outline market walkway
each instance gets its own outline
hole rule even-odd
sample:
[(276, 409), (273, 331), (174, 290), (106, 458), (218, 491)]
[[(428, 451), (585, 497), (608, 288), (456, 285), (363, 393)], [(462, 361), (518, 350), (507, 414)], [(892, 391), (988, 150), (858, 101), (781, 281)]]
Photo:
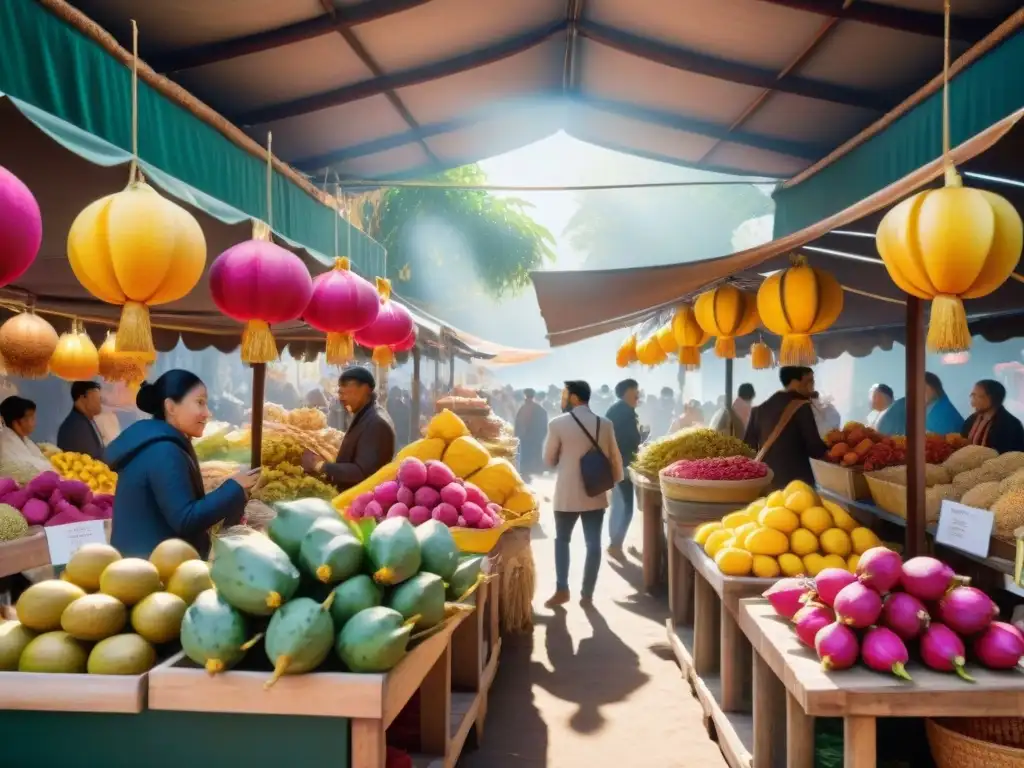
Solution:
[[(483, 747), (465, 752), (459, 768), (490, 768), (618, 766), (633, 768), (724, 768), (724, 760), (702, 725), (702, 710), (683, 680), (666, 641), (664, 622), (668, 612), (665, 600), (637, 593), (641, 578), (638, 556), (630, 554), (628, 565), (618, 566), (604, 558), (593, 609), (586, 612), (577, 603), (584, 552), (582, 532), (578, 525), (573, 539), (571, 587), (575, 597), (565, 610), (551, 611), (542, 606), (554, 588), (553, 519), (549, 501), (554, 482), (543, 478), (533, 484), (544, 499), (541, 524), (534, 529), (534, 555), (538, 570), (534, 637), (505, 638), (497, 679), (492, 689)], [(639, 520), (634, 520), (629, 545), (639, 545)]]

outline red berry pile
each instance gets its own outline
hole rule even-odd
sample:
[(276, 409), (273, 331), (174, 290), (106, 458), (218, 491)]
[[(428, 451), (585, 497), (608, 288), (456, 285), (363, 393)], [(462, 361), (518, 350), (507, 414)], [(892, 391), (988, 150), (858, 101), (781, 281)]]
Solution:
[(731, 456), (677, 461), (662, 472), (668, 477), (686, 480), (712, 480), (725, 481), (748, 480), (762, 478), (767, 475), (768, 469), (765, 464), (742, 456)]

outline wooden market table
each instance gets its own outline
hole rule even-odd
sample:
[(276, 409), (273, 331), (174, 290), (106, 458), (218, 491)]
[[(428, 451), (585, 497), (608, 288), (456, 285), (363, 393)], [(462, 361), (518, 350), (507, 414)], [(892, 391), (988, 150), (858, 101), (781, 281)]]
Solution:
[(755, 598), (741, 600), (738, 613), (739, 625), (753, 648), (753, 761), (755, 768), (814, 768), (814, 717), (842, 717), (844, 721), (844, 768), (876, 768), (876, 719), (880, 717), (981, 717), (1020, 716), (1024, 709), (1024, 675), (1016, 672), (992, 672), (974, 664), (968, 668), (976, 683), (970, 684), (953, 674), (934, 672), (917, 663), (907, 668), (914, 681), (908, 682), (861, 667), (834, 673), (824, 672), (815, 654), (799, 643), (788, 621), (777, 616), (766, 600)]
[(670, 562), (670, 594), (673, 599), (672, 616), (667, 622), (668, 639), (683, 672), (702, 706), (706, 725), (717, 740), (730, 768), (750, 768), (753, 743), (753, 685), (751, 675), (752, 648), (739, 628), (737, 617), (741, 599), (754, 595), (759, 595), (776, 580), (747, 577), (731, 577), (723, 574), (692, 538), (676, 532), (672, 544), (675, 559)]
[(658, 480), (629, 469), (629, 477), (634, 487), (636, 504), (642, 516), (642, 529), (643, 535), (642, 556), (643, 583), (645, 591), (649, 593), (655, 591), (659, 585), (662, 559), (665, 552), (663, 545), (664, 536), (662, 512), (662, 497), (660, 485)]

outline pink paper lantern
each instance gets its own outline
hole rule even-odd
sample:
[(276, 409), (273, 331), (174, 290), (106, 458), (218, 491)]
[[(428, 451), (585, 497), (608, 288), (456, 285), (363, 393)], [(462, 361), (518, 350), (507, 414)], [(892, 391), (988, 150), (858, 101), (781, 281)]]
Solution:
[(391, 347), (394, 352), (405, 352), (413, 349), (416, 345), (417, 337), (415, 330), (402, 342)]
[(25, 273), (37, 256), (42, 240), (42, 226), (41, 213), (37, 202), (30, 190), (21, 180), (5, 168), (0, 165), (0, 287), (8, 285)]
[(411, 315), (404, 307), (391, 300), (391, 282), (383, 278), (377, 278), (377, 290), (380, 297), (380, 308), (377, 318), (372, 323), (355, 334), (355, 340), (359, 345), (373, 350), (373, 361), (378, 365), (384, 367), (389, 366), (393, 361), (392, 347), (403, 343), (415, 330), (415, 325)]
[(300, 319), (312, 295), (312, 283), (309, 273), (299, 257), (269, 241), (249, 239), (226, 250), (214, 261), (209, 274), (210, 289), (214, 302), (223, 314), (246, 325), (242, 338), (242, 360), (251, 363), (273, 362), (279, 356), (269, 325)]
[(312, 295), (304, 313), (304, 320), (310, 326), (327, 334), (326, 350), (327, 362), (333, 365), (344, 365), (353, 358), (353, 342), (352, 333), (367, 327), (377, 318), (381, 306), (377, 291), (369, 282), (350, 270), (350, 264), (348, 258), (340, 258), (335, 261), (334, 269), (319, 275), (312, 281)]

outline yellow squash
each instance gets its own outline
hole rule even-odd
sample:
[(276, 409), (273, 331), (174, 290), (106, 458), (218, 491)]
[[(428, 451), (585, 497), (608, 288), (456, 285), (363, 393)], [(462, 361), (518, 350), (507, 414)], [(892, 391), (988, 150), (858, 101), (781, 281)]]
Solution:
[(826, 330), (835, 322), (843, 309), (843, 292), (839, 283), (830, 273), (808, 266), (802, 257), (797, 256), (792, 267), (774, 273), (764, 280), (757, 293), (757, 306), (761, 321), (767, 329), (782, 337), (779, 359), (780, 365), (812, 365), (818, 361), (810, 335)]
[(757, 303), (754, 296), (727, 283), (701, 294), (695, 302), (694, 311), (697, 322), (706, 333), (715, 337), (715, 354), (721, 358), (732, 359), (736, 356), (735, 338), (749, 334), (757, 328), (759, 320)]
[(689, 306), (683, 306), (676, 309), (671, 322), (673, 333), (679, 348), (678, 361), (689, 370), (695, 370), (699, 368), (700, 362), (701, 347), (711, 338), (698, 323), (693, 309)]

